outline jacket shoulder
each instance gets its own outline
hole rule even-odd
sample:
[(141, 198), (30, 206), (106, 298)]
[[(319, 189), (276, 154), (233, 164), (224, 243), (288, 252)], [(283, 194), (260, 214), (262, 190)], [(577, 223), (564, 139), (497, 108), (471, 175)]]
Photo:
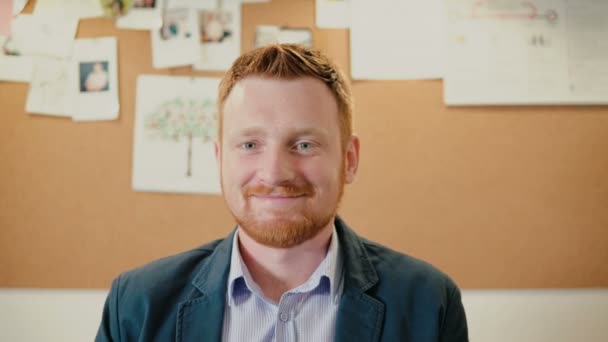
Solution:
[(416, 284), (417, 287), (444, 292), (446, 290), (451, 291), (455, 290), (457, 286), (450, 276), (433, 265), (425, 261), (404, 253), (399, 252), (375, 242), (362, 238), (361, 241), (368, 256), (375, 268), (381, 282), (394, 284), (398, 283), (402, 285), (411, 284)]
[(130, 291), (140, 294), (149, 294), (160, 291), (165, 292), (174, 289), (181, 289), (191, 282), (198, 272), (203, 263), (214, 251), (217, 246), (224, 239), (219, 239), (190, 250), (156, 260), (122, 273), (118, 278), (122, 294), (134, 294)]

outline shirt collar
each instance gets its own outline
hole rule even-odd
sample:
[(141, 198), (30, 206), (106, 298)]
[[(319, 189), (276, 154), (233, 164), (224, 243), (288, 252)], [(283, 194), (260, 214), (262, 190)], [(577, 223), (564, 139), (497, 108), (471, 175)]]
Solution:
[[(330, 295), (336, 305), (339, 301), (343, 289), (342, 262), (342, 254), (340, 249), (340, 245), (335, 226), (333, 227), (330, 244), (325, 257), (310, 277), (304, 284), (293, 290), (296, 292), (306, 292), (311, 290), (318, 285), (322, 278), (325, 277), (329, 280), (330, 288)], [(262, 292), (258, 285), (254, 282), (240, 253), (238, 239), (238, 228), (233, 237), (230, 267), (227, 286), (227, 303), (230, 307), (234, 302), (235, 288), (240, 278), (244, 281), (244, 285), (248, 290), (261, 296)]]

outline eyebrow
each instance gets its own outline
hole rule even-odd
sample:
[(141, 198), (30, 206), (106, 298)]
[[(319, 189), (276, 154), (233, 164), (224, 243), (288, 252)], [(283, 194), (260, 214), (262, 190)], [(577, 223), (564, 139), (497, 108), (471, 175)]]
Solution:
[(245, 137), (256, 136), (265, 135), (265, 131), (263, 127), (259, 127), (255, 126), (257, 127), (251, 127), (236, 131), (232, 134), (230, 134), (234, 136)]
[[(265, 136), (267, 130), (263, 127), (259, 126), (251, 127), (236, 131), (235, 131), (233, 136), (243, 137), (260, 136)], [(321, 136), (325, 136), (326, 134), (325, 130), (320, 129), (313, 127), (309, 127), (307, 128), (290, 130), (290, 135), (300, 136), (307, 135)]]

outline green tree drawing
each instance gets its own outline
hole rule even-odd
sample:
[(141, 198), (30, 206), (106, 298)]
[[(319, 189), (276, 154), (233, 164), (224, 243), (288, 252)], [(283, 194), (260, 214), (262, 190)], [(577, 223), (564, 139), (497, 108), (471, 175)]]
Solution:
[(151, 137), (178, 142), (186, 139), (188, 143), (187, 158), (187, 166), (186, 177), (192, 176), (192, 139), (199, 138), (203, 144), (214, 141), (217, 135), (217, 116), (215, 103), (208, 99), (203, 101), (191, 99), (186, 99), (178, 97), (167, 101), (158, 106), (156, 110), (146, 115), (144, 122), (144, 126), (145, 130)]

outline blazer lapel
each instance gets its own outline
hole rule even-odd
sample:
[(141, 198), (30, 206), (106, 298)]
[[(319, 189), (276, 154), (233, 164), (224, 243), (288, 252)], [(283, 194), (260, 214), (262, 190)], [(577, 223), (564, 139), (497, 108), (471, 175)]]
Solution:
[(224, 309), (226, 298), (226, 284), (230, 266), (233, 232), (230, 236), (220, 242), (205, 262), (192, 282), (195, 288), (190, 295), (189, 299), (179, 304), (177, 316), (176, 335), (176, 342), (198, 341), (205, 342), (220, 342), (222, 334)]
[(344, 280), (344, 290), (340, 302), (336, 324), (335, 342), (342, 342), (359, 341), (366, 342), (375, 342), (380, 340), (384, 318), (385, 307), (383, 303), (365, 293), (378, 282), (378, 275), (364, 248), (362, 241), (340, 218), (336, 217), (335, 225), (340, 241), (340, 247), (343, 252), (344, 262), (343, 274)]
[(180, 303), (177, 320), (176, 342), (199, 341), (210, 341), (217, 342), (221, 341), (223, 322), (223, 312), (224, 308), (223, 303), (218, 303), (217, 299), (204, 296), (199, 298)]
[(340, 342), (360, 341), (371, 342), (379, 341), (381, 335), (384, 316), (384, 305), (375, 299), (363, 293), (354, 291), (345, 291), (342, 296), (337, 318), (335, 341)]

